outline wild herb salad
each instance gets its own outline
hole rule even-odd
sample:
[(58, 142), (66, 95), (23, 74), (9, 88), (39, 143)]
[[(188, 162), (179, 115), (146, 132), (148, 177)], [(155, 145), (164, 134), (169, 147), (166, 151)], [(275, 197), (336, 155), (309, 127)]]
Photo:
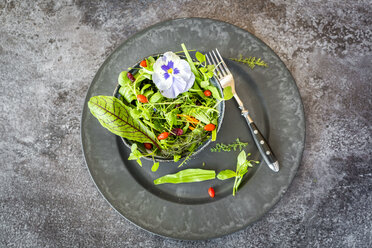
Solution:
[[(132, 152), (129, 159), (134, 159), (141, 164), (140, 158), (146, 156), (158, 156), (178, 161), (182, 156), (190, 155), (202, 144), (209, 139), (216, 140), (219, 113), (218, 106), (221, 102), (232, 97), (231, 88), (224, 89), (223, 96), (217, 87), (211, 83), (215, 68), (212, 64), (207, 66), (205, 56), (197, 51), (195, 55), (196, 59), (194, 62), (183, 43), (182, 45), (184, 56), (182, 57), (172, 52), (167, 52), (162, 55), (146, 57), (140, 64), (138, 68), (134, 68), (129, 71), (123, 71), (119, 76), (118, 81), (120, 85), (119, 98), (108, 96), (93, 96), (88, 103), (91, 113), (100, 121), (101, 125), (117, 135), (134, 142), (132, 146)], [(155, 168), (159, 165), (155, 163)]]
[[(167, 52), (162, 55), (148, 57), (141, 61), (137, 67), (129, 69), (120, 73), (118, 81), (120, 87), (117, 96), (93, 96), (87, 104), (91, 112), (99, 121), (101, 125), (115, 134), (133, 142), (130, 155), (128, 159), (135, 160), (142, 166), (141, 157), (151, 156), (154, 161), (151, 171), (156, 171), (160, 164), (154, 160), (154, 156), (172, 159), (176, 162), (182, 157), (187, 156), (179, 166), (183, 165), (196, 149), (208, 139), (216, 140), (220, 103), (233, 97), (231, 87), (224, 88), (223, 93), (210, 82), (215, 74), (215, 65), (206, 65), (206, 56), (199, 52), (195, 54), (196, 60), (192, 59), (184, 44), (182, 46), (184, 57), (172, 52)], [(237, 138), (235, 143), (229, 144), (218, 143), (211, 148), (211, 152), (231, 151), (239, 149), (240, 151), (237, 161), (236, 171), (230, 170), (223, 170), (217, 174), (219, 180), (234, 178), (233, 194), (234, 196), (244, 176), (256, 161), (247, 159), (250, 153), (246, 154), (243, 149), (247, 144)], [(153, 184), (174, 183), (189, 183), (215, 179), (217, 173), (213, 170), (197, 169), (186, 169), (173, 174), (166, 175), (155, 180)], [(243, 60), (242, 56), (238, 59), (230, 59), (249, 65), (252, 69), (256, 66), (268, 66), (260, 58), (250, 57)], [(209, 187), (208, 193), (212, 198), (216, 195), (213, 187)]]

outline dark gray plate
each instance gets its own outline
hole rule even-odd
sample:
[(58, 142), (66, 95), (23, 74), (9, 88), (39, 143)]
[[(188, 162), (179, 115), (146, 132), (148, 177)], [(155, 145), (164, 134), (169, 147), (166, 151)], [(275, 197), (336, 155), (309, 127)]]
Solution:
[[(82, 116), (81, 126), (82, 146), (88, 168), (97, 187), (108, 202), (123, 216), (135, 224), (149, 231), (160, 235), (178, 239), (208, 239), (218, 237), (240, 230), (259, 218), (273, 206), (286, 191), (295, 174), (300, 163), (304, 146), (305, 126), (303, 107), (299, 93), (293, 78), (285, 66), (275, 53), (261, 41), (248, 32), (230, 24), (210, 19), (191, 18), (172, 20), (157, 24), (134, 35), (117, 48), (103, 64), (97, 73), (87, 93)], [(261, 57), (269, 64), (268, 68), (257, 67), (253, 70), (244, 65), (225, 59), (235, 78), (236, 87), (240, 97), (271, 146), (277, 157), (281, 167), (278, 173), (273, 172), (264, 163), (254, 166), (246, 176), (235, 198), (231, 195), (232, 191), (233, 179), (224, 181), (214, 180), (197, 183), (173, 185), (169, 184), (154, 186), (152, 180), (169, 173), (174, 173), (179, 170), (176, 163), (162, 163), (156, 173), (151, 172), (151, 162), (143, 160), (143, 167), (127, 159), (129, 151), (119, 138), (105, 130), (90, 113), (86, 103), (90, 97), (97, 95), (111, 95), (116, 85), (118, 74), (140, 59), (150, 54), (181, 50), (180, 43), (185, 43), (189, 49), (197, 49), (202, 52), (217, 48), (225, 58), (241, 55)], [(232, 143), (238, 136), (242, 141), (250, 142), (245, 151), (252, 153), (252, 159), (260, 159), (259, 153), (251, 137), (245, 122), (235, 102), (231, 100), (226, 103), (225, 117), (216, 142)], [(217, 173), (224, 169), (235, 169), (238, 152), (211, 153), (212, 142), (207, 148), (192, 159), (184, 168), (201, 168), (204, 161), (206, 169), (214, 169)], [(209, 197), (207, 191), (212, 185), (217, 193), (214, 199)]]

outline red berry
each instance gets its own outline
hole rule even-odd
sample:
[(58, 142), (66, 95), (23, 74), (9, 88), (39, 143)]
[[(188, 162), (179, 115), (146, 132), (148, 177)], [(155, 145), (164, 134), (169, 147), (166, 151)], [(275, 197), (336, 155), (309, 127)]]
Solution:
[(172, 130), (172, 134), (177, 135), (175, 136), (179, 136), (183, 134), (183, 130), (180, 128), (175, 128)]
[(210, 94), (212, 94), (210, 90), (205, 90), (204, 93), (204, 95), (208, 97), (212, 95)]
[(206, 131), (213, 131), (215, 129), (215, 125), (211, 123), (206, 125), (205, 124), (204, 129)]
[(151, 150), (152, 148), (152, 144), (150, 143), (144, 143), (144, 145), (147, 150)]
[(148, 98), (147, 100), (146, 96), (142, 95), (137, 95), (138, 102), (139, 101), (142, 103), (147, 103), (148, 102)]
[(157, 138), (160, 140), (164, 140), (164, 139), (168, 138), (169, 134), (168, 132), (164, 132), (160, 134), (160, 136), (159, 134)]
[(134, 76), (129, 72), (128, 71), (127, 76), (131, 81), (132, 82), (136, 81), (135, 80)]
[(215, 196), (215, 192), (213, 188), (211, 187), (208, 189), (208, 193), (211, 198), (214, 198)]
[(145, 67), (147, 67), (147, 63), (146, 60), (142, 60), (144, 61), (141, 61), (140, 66)]

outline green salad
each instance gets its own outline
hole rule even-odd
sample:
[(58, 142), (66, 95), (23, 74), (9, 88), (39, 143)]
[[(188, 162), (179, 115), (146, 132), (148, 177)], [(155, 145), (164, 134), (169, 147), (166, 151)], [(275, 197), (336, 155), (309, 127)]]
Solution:
[(197, 51), (193, 60), (184, 44), (181, 44), (183, 52), (174, 53), (170, 52), (155, 56), (150, 56), (144, 59), (134, 68), (121, 72), (118, 79), (119, 89), (115, 96), (94, 96), (88, 101), (88, 106), (92, 114), (98, 119), (102, 126), (132, 143), (130, 159), (136, 159), (141, 165), (140, 158), (147, 157), (170, 159), (177, 161), (182, 157), (189, 156), (194, 152), (205, 142), (209, 139), (216, 140), (217, 130), (221, 106), (221, 102), (232, 97), (231, 88), (225, 88), (222, 94), (221, 88), (212, 83), (215, 70), (214, 65), (207, 65), (205, 56)]

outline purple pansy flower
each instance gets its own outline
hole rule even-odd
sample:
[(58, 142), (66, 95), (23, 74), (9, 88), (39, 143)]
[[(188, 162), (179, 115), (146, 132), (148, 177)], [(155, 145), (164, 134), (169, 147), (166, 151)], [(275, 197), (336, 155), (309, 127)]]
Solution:
[(167, 52), (155, 62), (153, 67), (154, 71), (152, 79), (157, 87), (160, 91), (163, 96), (169, 98), (176, 98), (180, 94), (189, 90), (192, 86), (195, 80), (195, 76), (192, 72), (188, 62), (182, 59), (173, 52)]

